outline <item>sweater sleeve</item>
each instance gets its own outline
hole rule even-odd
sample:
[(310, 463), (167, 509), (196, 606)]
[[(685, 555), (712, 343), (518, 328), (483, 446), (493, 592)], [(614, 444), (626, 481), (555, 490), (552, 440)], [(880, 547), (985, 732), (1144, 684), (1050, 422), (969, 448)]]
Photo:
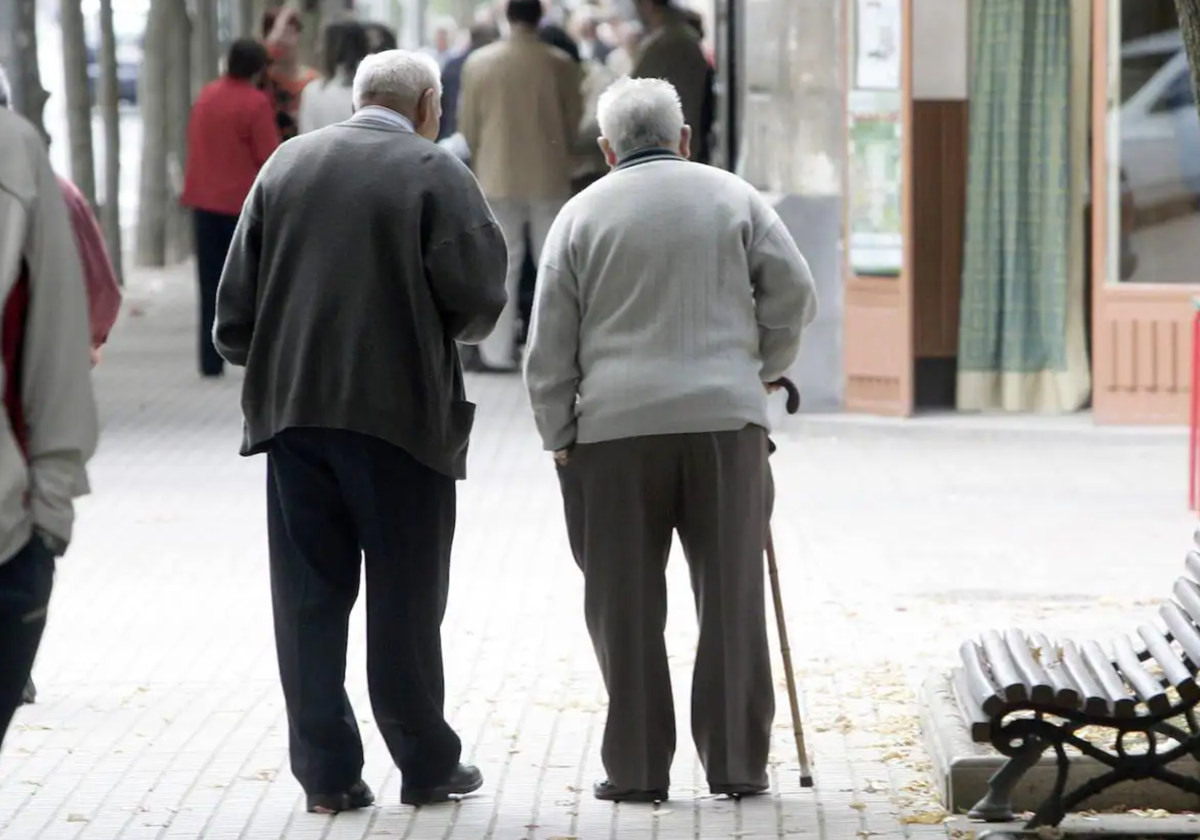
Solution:
[(546, 451), (558, 451), (571, 446), (576, 440), (576, 401), (581, 373), (578, 360), (581, 320), (580, 298), (577, 277), (571, 269), (567, 225), (561, 213), (552, 226), (543, 249), (525, 357), (524, 377), (536, 424)]
[(256, 321), (258, 279), (262, 241), (262, 180), (261, 175), (253, 187), (237, 223), (217, 292), (216, 315), (213, 331), (213, 340), (218, 353), (233, 366), (246, 366)]
[(90, 374), (87, 298), (81, 263), (62, 189), (40, 144), (31, 160), (37, 182), (37, 194), (26, 252), (32, 284), (24, 347), (22, 401), (29, 432), (29, 503), (34, 525), (61, 539), (70, 541), (74, 517), (73, 499), (89, 492), (86, 465), (97, 447), (99, 427)]
[(759, 346), (762, 363), (761, 380), (771, 382), (785, 376), (799, 355), (802, 330), (815, 319), (817, 301), (814, 281), (807, 263), (777, 213), (756, 195), (758, 209), (755, 236), (748, 255), (759, 333)]

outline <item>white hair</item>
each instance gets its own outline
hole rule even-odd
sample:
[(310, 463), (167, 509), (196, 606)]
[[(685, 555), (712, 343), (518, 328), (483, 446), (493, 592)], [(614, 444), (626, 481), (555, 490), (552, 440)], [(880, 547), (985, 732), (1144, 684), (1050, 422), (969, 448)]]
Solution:
[(425, 54), (401, 50), (389, 50), (367, 56), (360, 64), (353, 80), (353, 105), (356, 110), (362, 107), (369, 100), (382, 97), (392, 99), (406, 107), (415, 107), (424, 92), (431, 89), (435, 91), (435, 98), (440, 99), (442, 90), (439, 66), (434, 58)]
[(677, 147), (685, 122), (680, 98), (674, 86), (665, 80), (650, 78), (635, 79), (626, 77), (615, 82), (600, 96), (597, 107), (597, 117), (602, 136), (607, 140), (618, 159), (638, 150), (656, 147)]

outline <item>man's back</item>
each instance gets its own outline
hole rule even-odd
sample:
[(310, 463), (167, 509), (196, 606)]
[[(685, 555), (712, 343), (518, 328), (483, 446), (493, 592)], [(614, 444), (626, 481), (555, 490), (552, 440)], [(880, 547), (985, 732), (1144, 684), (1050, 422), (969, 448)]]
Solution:
[(487, 197), (494, 199), (565, 199), (571, 194), (572, 156), (574, 141), (582, 115), (582, 73), (567, 55), (539, 41), (535, 33), (517, 29), (510, 38), (473, 52), (464, 64), (457, 125), (466, 138), (472, 154), (472, 165)]
[(668, 23), (649, 35), (642, 45), (630, 75), (635, 78), (659, 78), (669, 81), (678, 91), (686, 121), (693, 129), (693, 158), (701, 162), (708, 163), (708, 137), (715, 115), (712, 67), (705, 57), (698, 37), (681, 17), (673, 17)]
[[(542, 271), (572, 276), (580, 317), (578, 422), (580, 442), (650, 434), (735, 430), (749, 423), (766, 424), (762, 376), (780, 361), (763, 357), (760, 325), (776, 322), (796, 340), (803, 322), (794, 315), (812, 307), (811, 277), (796, 277), (803, 260), (789, 234), (756, 190), (732, 174), (655, 151), (648, 159), (614, 171), (566, 205), (548, 241)], [(762, 311), (759, 282), (771, 287), (771, 305), (780, 312)], [(554, 264), (558, 254), (570, 254), (570, 265)]]
[[(439, 472), (458, 474), (466, 443), (464, 394), (451, 334), (457, 312), (467, 321), (482, 315), (488, 329), (504, 304), (498, 272), (503, 272), (505, 248), (484, 203), (468, 195), (474, 186), (470, 173), (449, 153), (413, 134), (350, 122), (303, 135), (284, 144), (268, 166), (248, 201), (222, 282), (223, 307), (236, 297), (253, 302), (254, 334), (247, 351), (244, 405), (248, 426), (247, 452), (256, 451), (283, 427), (312, 425), (356, 431), (391, 441)], [(230, 361), (242, 362), (227, 350), (232, 336), (246, 325), (224, 308), (218, 312), (218, 345)], [(227, 282), (250, 288), (225, 290)], [(453, 336), (478, 341), (479, 335)]]

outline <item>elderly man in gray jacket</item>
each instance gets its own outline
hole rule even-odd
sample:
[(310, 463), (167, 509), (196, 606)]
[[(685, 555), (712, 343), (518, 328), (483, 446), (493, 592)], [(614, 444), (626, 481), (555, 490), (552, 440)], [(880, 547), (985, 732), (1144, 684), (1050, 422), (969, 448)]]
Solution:
[(290, 727), (291, 764), (313, 812), (331, 813), (369, 806), (374, 796), (360, 777), (365, 757), (355, 715), (343, 687), (349, 615), (356, 600), (364, 553), (367, 594), (367, 670), (371, 701), (381, 733), (402, 774), (401, 802), (418, 806), (472, 792), (483, 783), (478, 769), (460, 764), (461, 740), (443, 717), (444, 689), (440, 626), (447, 603), (451, 549), (456, 519), (456, 480), (463, 478), (475, 406), (467, 401), (456, 342), (477, 343), (488, 335), (504, 307), (507, 257), (503, 236), (473, 175), (452, 154), (436, 146), (441, 94), (438, 66), (429, 56), (389, 50), (369, 57), (360, 64), (353, 85), (354, 117), (343, 123), (300, 136), (283, 145), (263, 168), (242, 212), (218, 292), (215, 344), (228, 363), (247, 367), (242, 401), (245, 418), (244, 454), (268, 454), (268, 528), (277, 651)]
[(73, 535), (74, 499), (88, 492), (86, 465), (97, 445), (98, 421), (90, 375), (90, 337), (87, 299), (81, 264), (64, 199), (40, 136), (29, 122), (6, 108), (0, 108), (0, 285), (3, 406), (6, 421), (0, 425), (0, 741), (20, 701), (44, 630), (56, 559), (64, 554)]
[(571, 547), (585, 578), (585, 615), (610, 698), (601, 756), (608, 775), (593, 791), (602, 800), (647, 802), (666, 799), (676, 734), (664, 632), (667, 606), (665, 567), (675, 531), (689, 563), (700, 624), (693, 688), (693, 733), (712, 793), (740, 796), (765, 792), (774, 700), (764, 607), (763, 559), (768, 502), (767, 391), (797, 358), (802, 329), (815, 316), (815, 286), (805, 261), (776, 213), (750, 185), (730, 173), (687, 161), (690, 136), (676, 90), (662, 79), (624, 79), (602, 94), (598, 109), (602, 146), (613, 172), (569, 202), (551, 229), (543, 254), (525, 374), (538, 428), (557, 464)]

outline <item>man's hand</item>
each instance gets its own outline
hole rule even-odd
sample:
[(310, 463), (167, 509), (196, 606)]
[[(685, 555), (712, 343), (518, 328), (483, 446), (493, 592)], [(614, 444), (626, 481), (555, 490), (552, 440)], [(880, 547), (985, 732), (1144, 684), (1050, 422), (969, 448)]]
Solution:
[(90, 351), (91, 365), (93, 369), (100, 363), (102, 354), (100, 346), (93, 346)]
[(778, 392), (783, 386), (777, 382), (764, 382), (763, 384), (765, 389), (768, 394), (772, 394)]
[(569, 461), (571, 449), (567, 448), (553, 452), (553, 456), (556, 466), (562, 467), (566, 466)]

